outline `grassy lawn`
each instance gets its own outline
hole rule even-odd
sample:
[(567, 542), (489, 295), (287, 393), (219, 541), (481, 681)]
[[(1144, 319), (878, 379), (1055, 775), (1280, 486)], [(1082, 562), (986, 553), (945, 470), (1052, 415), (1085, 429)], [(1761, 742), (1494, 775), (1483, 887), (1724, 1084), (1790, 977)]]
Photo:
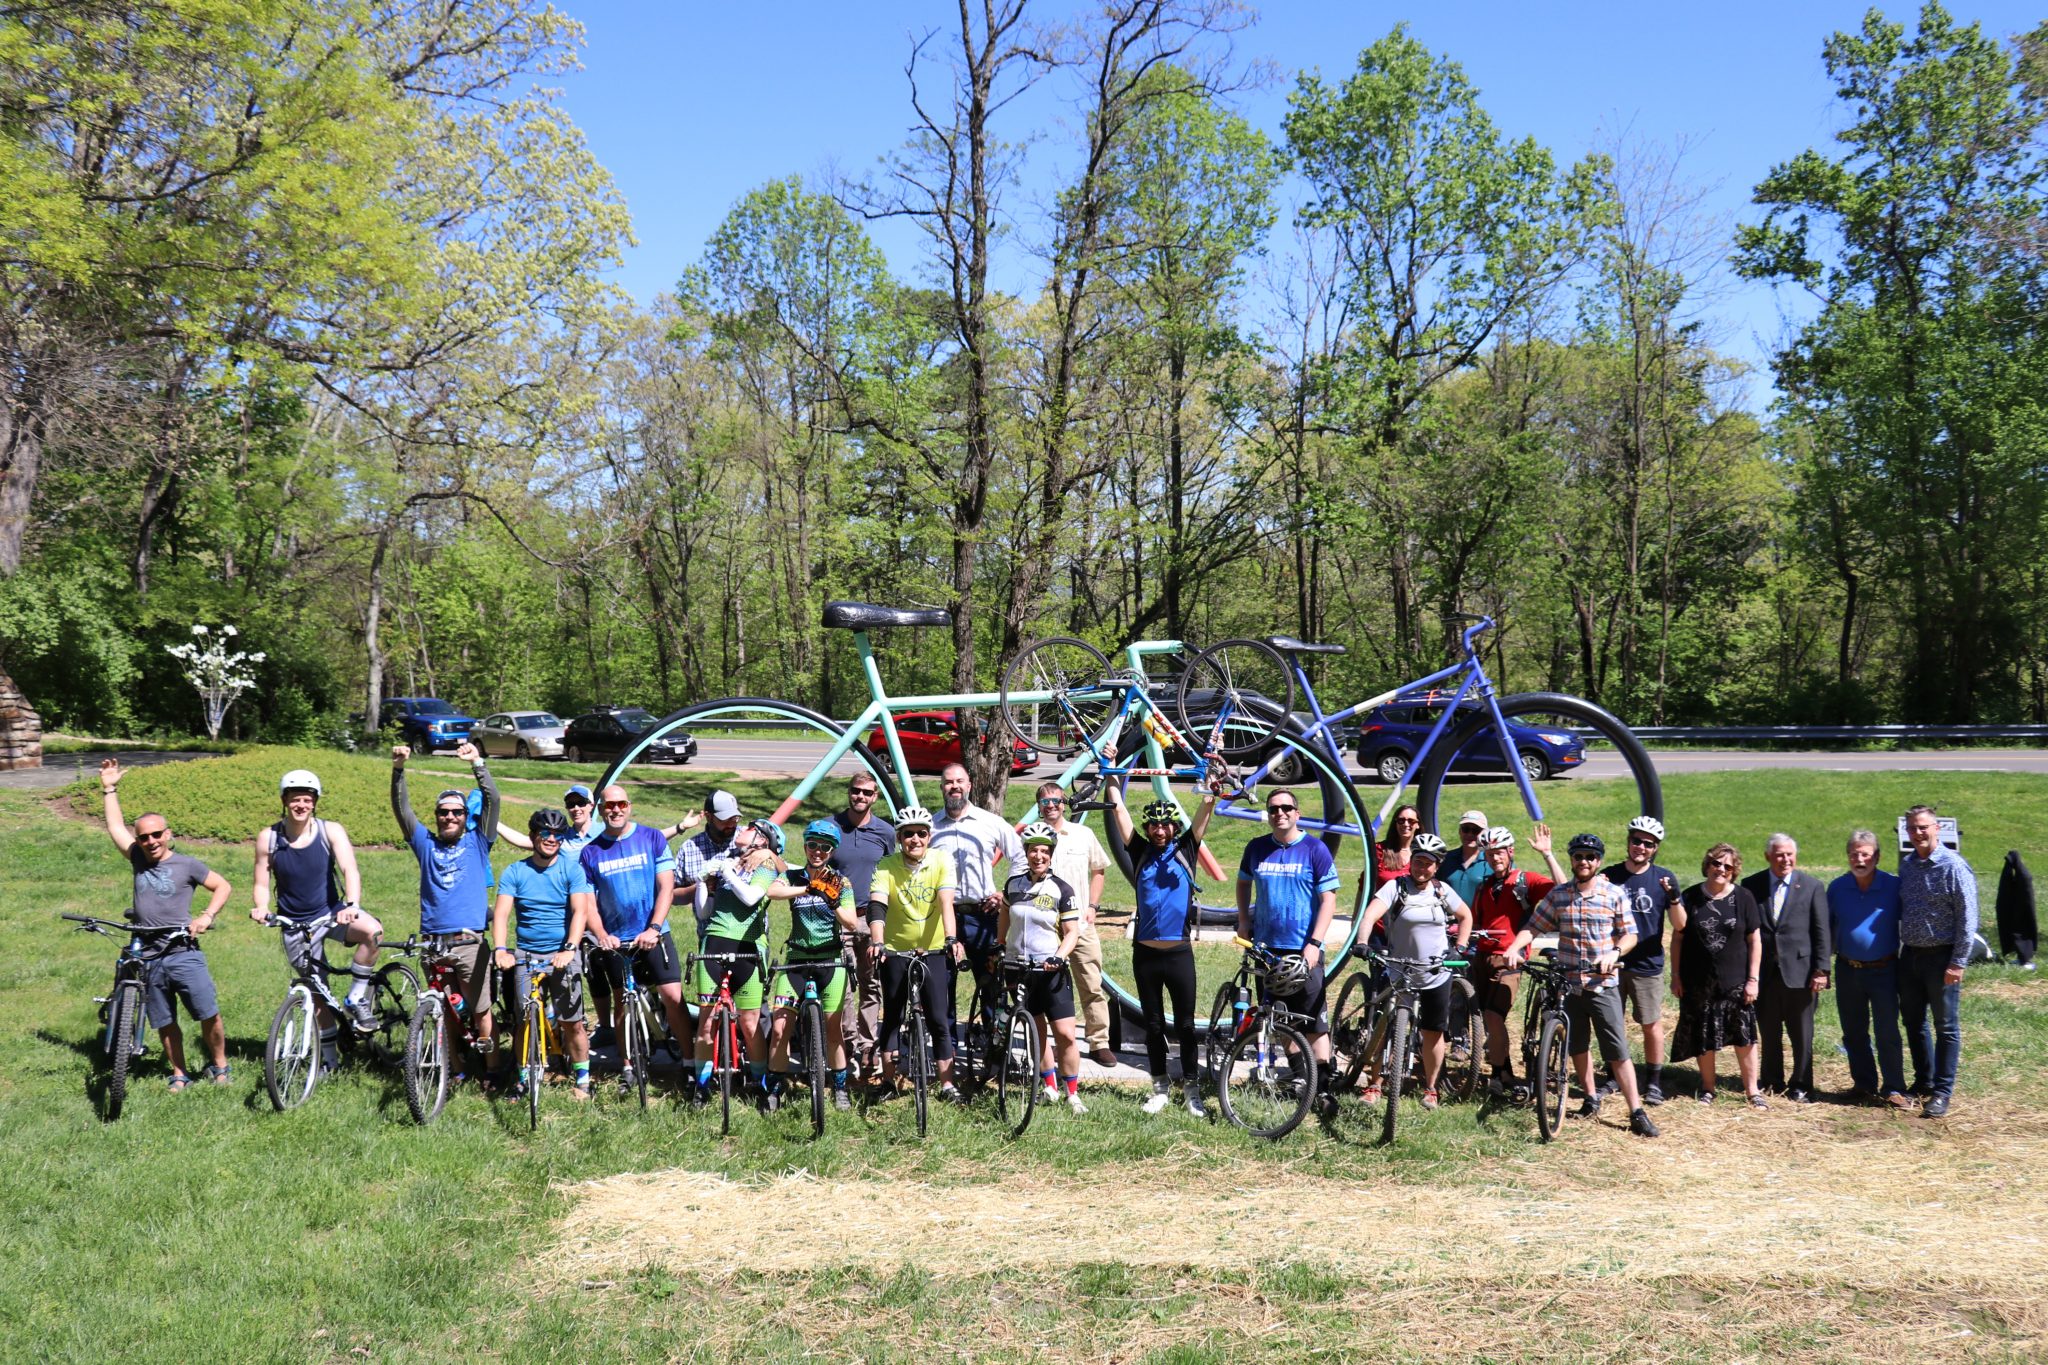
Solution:
[[(1544, 1147), (1527, 1112), (1412, 1111), (1391, 1150), (1356, 1106), (1277, 1145), (1138, 1108), (1140, 1094), (1093, 1090), (1087, 1117), (1043, 1112), (1021, 1143), (1003, 1141), (989, 1112), (940, 1111), (922, 1144), (902, 1102), (835, 1120), (817, 1143), (799, 1113), (740, 1116), (726, 1141), (708, 1116), (666, 1104), (643, 1116), (607, 1096), (584, 1108), (551, 1089), (539, 1133), (527, 1133), (524, 1110), (460, 1091), (433, 1129), (412, 1126), (394, 1076), (367, 1069), (330, 1078), (300, 1111), (272, 1114), (259, 1086), (262, 1038), (287, 978), (273, 939), (246, 922), (249, 846), (292, 752), (259, 751), (135, 772), (123, 786), (127, 810), (165, 809), (183, 846), (236, 883), (230, 912), (208, 944), (233, 1051), (234, 1083), (172, 1096), (152, 1055), (118, 1124), (100, 1124), (86, 1095), (110, 955), (103, 941), (59, 931), (58, 912), (118, 913), (126, 872), (78, 796), (0, 792), (0, 932), (11, 949), (0, 1049), (0, 1144), (13, 1174), (0, 1183), (0, 1360), (106, 1360), (786, 1359), (1103, 1359), (1194, 1362), (1308, 1358), (2039, 1359), (2048, 1346), (2048, 1119), (2048, 987), (2009, 968), (1975, 969), (1965, 990), (1965, 1060), (1955, 1116), (1941, 1124), (1828, 1104), (1751, 1114), (1678, 1102), (1661, 1109), (1662, 1142), (1628, 1139), (1616, 1110)], [(1957, 817), (1988, 894), (2005, 846), (2048, 863), (2034, 832), (2048, 827), (2048, 779), (2007, 775), (1742, 773), (1671, 778), (1669, 863), (1688, 881), (1706, 844), (1728, 837), (1758, 866), (1764, 837), (1780, 827), (1800, 838), (1808, 867), (1830, 876), (1848, 827), (1887, 828), (1909, 801), (1930, 798)], [(367, 844), (395, 834), (384, 796), (388, 762), (318, 752), (332, 814)], [(399, 934), (412, 929), (417, 868), (401, 850), (365, 850), (366, 901)], [(1560, 834), (1588, 825), (1619, 843), (1610, 790), (1569, 781), (1544, 789)], [(635, 784), (642, 813), (657, 820), (694, 807), (719, 776), (687, 768)], [(1823, 1089), (1847, 1087), (1829, 997), (1817, 1028)], [(560, 795), (562, 764), (546, 787), (507, 782), (515, 813)], [(788, 784), (729, 781), (750, 810), (769, 807)], [(1503, 819), (1513, 789), (1472, 785), (1472, 801)], [(1218, 854), (1230, 866), (1249, 826), (1223, 831)], [(411, 786), (423, 809), (441, 779), (420, 772)], [(1690, 1068), (1674, 1068), (1666, 1088), (1689, 1094)]]

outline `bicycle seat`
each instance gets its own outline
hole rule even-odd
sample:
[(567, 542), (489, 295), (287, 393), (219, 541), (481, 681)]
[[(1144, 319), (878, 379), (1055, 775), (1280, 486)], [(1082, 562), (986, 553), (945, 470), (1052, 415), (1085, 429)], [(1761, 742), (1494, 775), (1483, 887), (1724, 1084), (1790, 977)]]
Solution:
[(1333, 644), (1308, 643), (1291, 636), (1281, 635), (1265, 637), (1265, 642), (1282, 653), (1298, 654), (1344, 655), (1347, 651), (1345, 646)]
[(823, 610), (823, 626), (828, 629), (864, 630), (891, 627), (949, 627), (952, 623), (951, 613), (943, 608), (899, 608), (852, 601), (833, 601), (826, 604)]

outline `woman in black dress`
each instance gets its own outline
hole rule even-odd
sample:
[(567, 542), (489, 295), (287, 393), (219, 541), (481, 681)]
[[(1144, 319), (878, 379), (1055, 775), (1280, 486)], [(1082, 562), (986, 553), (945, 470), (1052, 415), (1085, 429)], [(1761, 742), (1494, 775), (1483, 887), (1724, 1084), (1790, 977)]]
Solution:
[(1699, 1102), (1710, 1103), (1715, 1099), (1716, 1053), (1721, 1047), (1734, 1047), (1739, 1075), (1748, 1104), (1759, 1109), (1767, 1107), (1758, 1089), (1759, 1032), (1755, 1010), (1762, 950), (1760, 910), (1750, 892), (1735, 884), (1742, 860), (1734, 846), (1721, 842), (1708, 850), (1702, 862), (1703, 882), (1686, 890), (1671, 915), (1675, 926), (1670, 963), (1672, 992), (1680, 998), (1680, 1014), (1670, 1059), (1676, 1062), (1697, 1057), (1700, 1080)]

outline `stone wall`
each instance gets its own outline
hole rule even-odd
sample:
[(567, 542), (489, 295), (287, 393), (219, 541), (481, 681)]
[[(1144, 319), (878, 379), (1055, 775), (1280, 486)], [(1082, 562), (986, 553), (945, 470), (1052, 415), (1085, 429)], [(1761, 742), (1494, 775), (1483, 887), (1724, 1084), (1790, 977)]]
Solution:
[(40, 717), (10, 678), (0, 671), (0, 771), (42, 767), (42, 754)]

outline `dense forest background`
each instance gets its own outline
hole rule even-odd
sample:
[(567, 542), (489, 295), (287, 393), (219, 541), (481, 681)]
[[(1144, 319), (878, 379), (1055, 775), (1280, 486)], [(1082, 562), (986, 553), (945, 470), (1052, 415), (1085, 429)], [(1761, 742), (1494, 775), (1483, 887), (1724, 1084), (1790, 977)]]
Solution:
[[(437, 694), (471, 711), (777, 694), (845, 715), (862, 691), (849, 649), (818, 626), (828, 597), (951, 607), (955, 628), (882, 640), (895, 687), (991, 686), (1018, 643), (1051, 630), (1124, 640), (1287, 631), (1352, 647), (1326, 674), (1341, 697), (1440, 666), (1461, 610), (1497, 616), (1490, 659), (1509, 688), (1570, 690), (1636, 721), (2048, 721), (2048, 343), (2043, 189), (2048, 33), (1989, 35), (1934, 6), (1816, 39), (1841, 98), (1834, 146), (1785, 149), (1742, 224), (1708, 220), (1678, 150), (1619, 141), (1569, 159), (1495, 125), (1454, 59), (1391, 31), (1342, 80), (1296, 77), (1283, 126), (1260, 129), (1233, 112), (1250, 14), (1221, 0), (1112, 0), (1078, 19), (1019, 0), (968, 3), (907, 56), (906, 137), (864, 180), (763, 179), (652, 307), (636, 307), (604, 282), (631, 230), (624, 204), (545, 84), (575, 56), (576, 23), (528, 0), (99, 0), (0, 4), (0, 663), (52, 726), (108, 734), (197, 729), (199, 704), (166, 650), (198, 622), (235, 624), (265, 659), (228, 732), (284, 740), (330, 740), (385, 695)], [(1759, 377), (1712, 346), (1710, 281), (1726, 264), (1811, 297), (1810, 318)], [(1012, 95), (1049, 81), (1083, 114), (1064, 132), (1020, 126)], [(1052, 196), (1018, 189), (1041, 131), (1073, 172)], [(886, 216), (916, 225), (922, 258), (890, 268), (866, 228)], [(1029, 258), (1033, 288), (999, 289), (998, 251)]]

